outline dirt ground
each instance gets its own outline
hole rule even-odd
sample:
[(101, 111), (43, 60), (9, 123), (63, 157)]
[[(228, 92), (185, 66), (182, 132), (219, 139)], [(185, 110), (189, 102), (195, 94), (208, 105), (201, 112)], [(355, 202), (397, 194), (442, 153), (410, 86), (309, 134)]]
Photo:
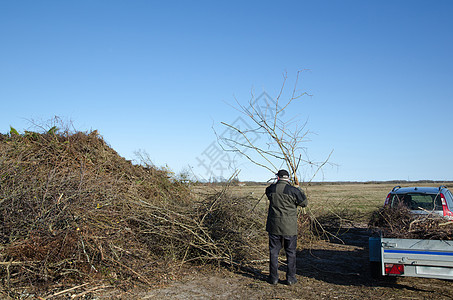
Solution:
[(372, 279), (369, 274), (367, 241), (369, 234), (364, 225), (352, 228), (339, 235), (342, 241), (323, 241), (308, 245), (301, 245), (302, 250), (297, 253), (297, 270), (298, 284), (289, 287), (284, 283), (285, 275), (283, 265), (280, 270), (280, 282), (275, 286), (271, 285), (266, 282), (268, 271), (267, 263), (259, 264), (252, 268), (234, 272), (225, 270), (209, 271), (194, 271), (162, 288), (144, 291), (131, 291), (127, 292), (107, 291), (94, 297), (98, 299), (161, 299), (165, 298), (174, 299), (379, 299), (453, 299), (453, 282), (444, 280), (402, 277), (394, 281)]

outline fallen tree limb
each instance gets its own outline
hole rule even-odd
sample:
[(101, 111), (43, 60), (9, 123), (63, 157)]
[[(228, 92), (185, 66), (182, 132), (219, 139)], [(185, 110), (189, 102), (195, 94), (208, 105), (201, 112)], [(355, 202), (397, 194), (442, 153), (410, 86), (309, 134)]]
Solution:
[(47, 300), (60, 295), (67, 293), (90, 284), (89, 282), (87, 283), (86, 283), (73, 287), (67, 289), (56, 293), (47, 297), (43, 298), (43, 299)]

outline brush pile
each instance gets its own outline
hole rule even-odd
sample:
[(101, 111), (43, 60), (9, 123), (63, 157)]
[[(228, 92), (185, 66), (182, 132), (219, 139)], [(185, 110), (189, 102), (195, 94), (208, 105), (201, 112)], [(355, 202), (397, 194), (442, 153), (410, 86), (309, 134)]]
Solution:
[(408, 208), (402, 204), (395, 207), (386, 206), (374, 212), (369, 223), (369, 228), (375, 232), (383, 235), (383, 237), (394, 238), (419, 239), (446, 240), (453, 240), (453, 222), (434, 214), (418, 215), (412, 214)]
[(201, 199), (194, 197), (186, 184), (171, 178), (166, 170), (159, 169), (150, 164), (135, 165), (121, 157), (107, 145), (97, 132), (83, 133), (60, 132), (54, 127), (45, 133), (27, 132), (19, 135), (15, 130), (0, 136), (0, 275), (3, 289), (15, 298), (20, 288), (25, 286), (42, 288), (51, 284), (72, 284), (91, 279), (103, 279), (112, 284), (127, 286), (138, 281), (150, 285), (159, 284), (164, 274), (172, 273), (186, 262), (204, 263), (209, 262), (236, 264), (263, 255), (254, 250), (258, 242), (263, 240), (263, 216), (251, 210), (249, 199), (233, 197), (225, 190)]

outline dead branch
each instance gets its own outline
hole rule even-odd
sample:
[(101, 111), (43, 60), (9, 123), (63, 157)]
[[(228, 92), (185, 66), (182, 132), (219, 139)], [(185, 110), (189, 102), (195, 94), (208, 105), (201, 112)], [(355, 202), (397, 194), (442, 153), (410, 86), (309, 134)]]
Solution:
[(45, 300), (50, 299), (57, 296), (70, 292), (82, 287), (87, 286), (85, 285), (91, 284), (88, 282), (77, 286), (66, 289), (49, 296), (44, 298)]
[[(285, 89), (287, 74), (284, 74), (283, 83), (279, 93), (275, 99), (273, 104), (269, 103), (258, 103), (253, 94), (247, 106), (242, 105), (236, 100), (237, 106), (237, 110), (246, 116), (253, 124), (255, 128), (247, 130), (242, 129), (229, 123), (223, 122), (220, 123), (241, 138), (234, 139), (216, 135), (220, 144), (224, 151), (238, 153), (254, 164), (267, 170), (275, 174), (277, 170), (277, 165), (285, 164), (290, 172), (292, 173), (294, 184), (299, 187), (298, 169), (301, 167), (316, 166), (317, 168), (310, 180), (327, 164), (332, 154), (332, 151), (326, 159), (319, 163), (314, 162), (308, 159), (304, 159), (305, 152), (301, 146), (303, 142), (307, 141), (307, 137), (310, 132), (306, 129), (306, 122), (299, 126), (299, 120), (284, 119), (283, 116), (293, 102), (309, 93), (303, 92), (301, 93), (297, 92), (297, 88), (301, 72), (300, 70), (297, 74), (294, 86), (289, 100), (282, 104), (281, 97)], [(262, 145), (252, 139), (252, 135), (266, 137), (264, 138), (270, 142), (266, 145)], [(251, 154), (246, 151), (251, 149)]]

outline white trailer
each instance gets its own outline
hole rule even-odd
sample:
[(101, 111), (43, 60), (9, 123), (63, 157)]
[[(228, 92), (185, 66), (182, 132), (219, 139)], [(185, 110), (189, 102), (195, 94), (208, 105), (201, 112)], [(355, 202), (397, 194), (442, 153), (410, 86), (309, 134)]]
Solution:
[(453, 241), (445, 240), (405, 239), (374, 237), (369, 237), (369, 257), (371, 270), (373, 277), (386, 276), (403, 276), (422, 277), (444, 279), (453, 279)]

